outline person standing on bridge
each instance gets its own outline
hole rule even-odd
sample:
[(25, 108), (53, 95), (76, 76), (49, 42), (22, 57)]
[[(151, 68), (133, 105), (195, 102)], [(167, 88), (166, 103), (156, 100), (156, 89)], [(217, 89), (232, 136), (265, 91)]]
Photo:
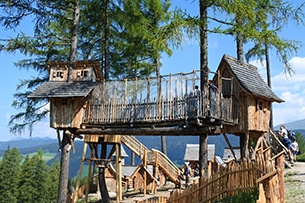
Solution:
[(195, 109), (194, 111), (196, 118), (197, 124), (200, 124), (199, 117), (198, 119), (199, 113), (199, 109), (200, 101), (199, 103), (201, 92), (198, 85), (195, 85), (194, 90), (195, 105)]

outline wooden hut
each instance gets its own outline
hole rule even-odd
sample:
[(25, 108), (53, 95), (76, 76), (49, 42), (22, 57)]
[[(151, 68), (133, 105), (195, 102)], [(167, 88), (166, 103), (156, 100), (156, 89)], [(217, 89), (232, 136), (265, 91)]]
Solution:
[[(191, 172), (191, 176), (198, 176), (198, 174), (196, 174), (196, 170), (198, 170), (199, 164), (199, 144), (186, 144), (185, 154), (184, 157), (184, 162), (185, 160), (186, 164), (190, 164)], [(208, 144), (208, 151), (207, 149), (208, 157), (208, 168), (207, 175), (210, 175), (211, 173), (212, 165), (214, 164), (218, 164), (216, 159), (216, 155), (215, 144)]]
[[(199, 161), (199, 144), (186, 144), (185, 154), (184, 157), (184, 161), (192, 164), (193, 162), (196, 163)], [(213, 144), (208, 144), (208, 161), (214, 161), (215, 156), (216, 154), (215, 145)]]
[(230, 120), (234, 125), (224, 125), (223, 132), (232, 134), (251, 133), (253, 137), (257, 137), (262, 134), (269, 131), (271, 110), (271, 106), (272, 102), (283, 102), (283, 100), (276, 95), (266, 83), (258, 72), (257, 67), (241, 61), (227, 55), (224, 55), (220, 63), (216, 74), (213, 79), (213, 83), (221, 90), (223, 98), (222, 104), (231, 107), (227, 109), (232, 117)]
[(153, 175), (153, 168), (148, 166), (149, 167), (144, 167), (144, 165), (142, 164), (137, 167), (137, 168), (133, 173), (131, 176), (131, 177), (133, 180), (133, 186), (134, 190), (141, 190), (155, 192), (156, 190), (156, 186), (158, 185), (158, 181)]
[(277, 96), (265, 82), (255, 66), (226, 55), (224, 55), (221, 60), (216, 73), (212, 81), (211, 82), (217, 86), (222, 95), (222, 99), (220, 105), (226, 106), (225, 111), (221, 112), (222, 116), (226, 122), (224, 123), (222, 131), (223, 133), (232, 134), (240, 136), (241, 157), (248, 157), (248, 147), (251, 138), (255, 143), (259, 137), (265, 133), (269, 132), (270, 127), (270, 123), (272, 102), (285, 102)]
[(77, 61), (70, 64), (67, 62), (47, 62), (47, 66), (49, 73), (49, 81), (44, 83), (29, 95), (30, 98), (48, 98), (50, 103), (50, 127), (60, 129), (69, 128), (80, 128), (85, 107), (95, 86), (102, 80), (102, 74), (100, 68), (100, 63), (97, 61)]

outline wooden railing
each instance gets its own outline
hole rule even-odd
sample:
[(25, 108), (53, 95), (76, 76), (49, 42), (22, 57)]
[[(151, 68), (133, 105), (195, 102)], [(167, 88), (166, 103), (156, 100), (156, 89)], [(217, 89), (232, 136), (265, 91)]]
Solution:
[(163, 122), (164, 125), (176, 125), (173, 121), (180, 121), (199, 117), (202, 119), (211, 117), (231, 122), (233, 118), (231, 98), (222, 99), (221, 89), (217, 90), (207, 87), (200, 91), (199, 95), (195, 94), (194, 86), (200, 83), (197, 71), (186, 74), (181, 74), (162, 76), (160, 80), (157, 78), (151, 78), (117, 81), (108, 81), (100, 84), (99, 88), (95, 88), (93, 95), (88, 102), (85, 108), (85, 113), (83, 119), (83, 123), (114, 124), (150, 123), (154, 123)]
[(148, 150), (149, 149), (138, 140), (133, 136), (129, 135), (128, 136), (124, 135), (122, 135), (121, 138), (121, 142), (125, 145), (133, 152), (142, 160), (144, 156), (146, 150), (147, 152)]
[[(154, 149), (149, 151), (147, 147), (146, 147), (139, 141), (133, 136), (121, 136), (121, 140), (123, 144), (124, 144), (132, 151), (138, 156), (139, 156), (141, 160), (146, 161), (148, 165), (157, 165), (169, 178), (171, 180), (176, 184), (178, 185), (180, 180), (179, 179), (179, 178), (182, 174), (182, 172), (166, 155), (159, 151)], [(143, 160), (145, 152), (146, 154), (147, 152), (147, 160)]]
[(180, 176), (181, 178), (183, 174), (182, 172), (166, 155), (161, 152), (157, 150), (154, 149), (148, 152), (147, 158), (148, 156), (148, 160), (147, 160), (149, 164), (156, 164), (166, 175), (169, 179), (177, 185), (181, 184), (180, 183)]

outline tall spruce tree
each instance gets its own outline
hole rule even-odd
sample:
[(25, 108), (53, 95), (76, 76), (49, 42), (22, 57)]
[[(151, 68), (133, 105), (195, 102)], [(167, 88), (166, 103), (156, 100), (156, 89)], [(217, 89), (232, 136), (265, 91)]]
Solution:
[(47, 185), (46, 183), (47, 191), (46, 195), (47, 201), (45, 202), (55, 202), (57, 201), (58, 193), (59, 182), (59, 178), (58, 174), (60, 173), (60, 165), (58, 161), (56, 160), (52, 165), (48, 167), (46, 176), (47, 178)]
[(21, 164), (22, 157), (18, 149), (16, 148), (10, 149), (9, 145), (7, 149), (8, 150), (6, 150), (0, 163), (0, 202), (5, 202), (16, 203), (18, 202), (18, 198), (20, 194), (20, 191), (18, 187), (18, 183), (20, 179), (21, 175), (20, 162)]
[(19, 186), (19, 190), (20, 194), (18, 197), (18, 202), (26, 203), (27, 201), (28, 203), (35, 202), (48, 202), (47, 199), (48, 201), (47, 193), (48, 195), (47, 186), (48, 183), (47, 178), (47, 167), (42, 157), (43, 152), (40, 149), (36, 154), (31, 157), (27, 155), (21, 167), (22, 171), (21, 170), (22, 175), (20, 178)]

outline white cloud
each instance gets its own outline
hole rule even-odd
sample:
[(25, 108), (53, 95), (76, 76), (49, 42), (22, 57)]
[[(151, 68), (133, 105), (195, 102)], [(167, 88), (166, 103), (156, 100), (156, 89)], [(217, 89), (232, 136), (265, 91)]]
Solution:
[(305, 61), (305, 57), (294, 57), (289, 61), (295, 73), (290, 76), (285, 74), (283, 72), (279, 74), (272, 77), (272, 88), (275, 93), (286, 102), (279, 104), (274, 104), (273, 112), (274, 122), (275, 125), (300, 120), (305, 118)]

